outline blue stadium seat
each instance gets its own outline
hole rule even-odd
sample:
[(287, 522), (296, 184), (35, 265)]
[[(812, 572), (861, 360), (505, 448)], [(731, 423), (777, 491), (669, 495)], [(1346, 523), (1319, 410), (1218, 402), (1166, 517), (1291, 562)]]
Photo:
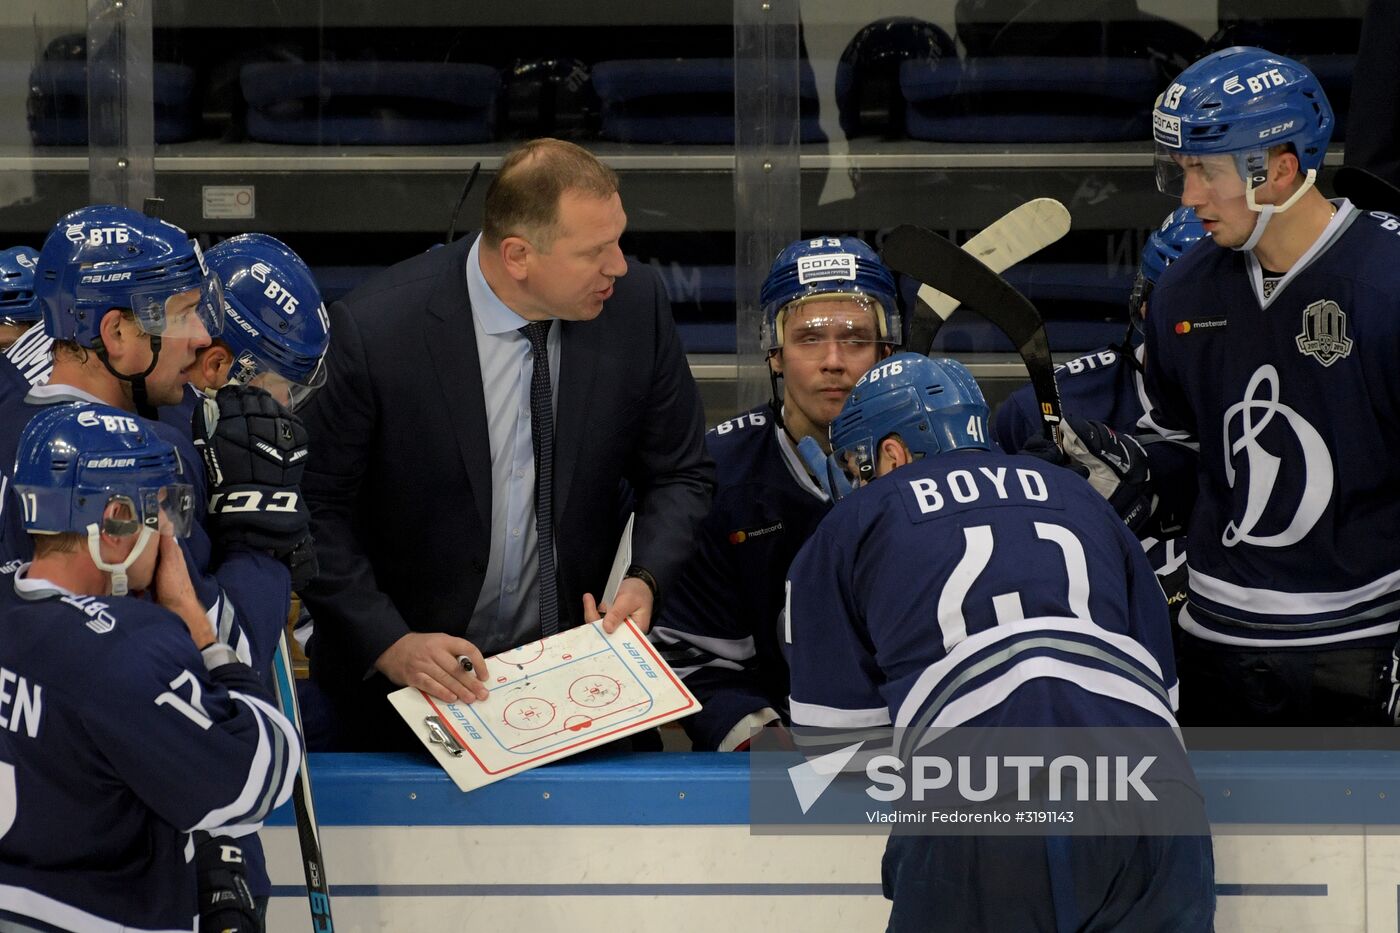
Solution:
[(954, 142), (1098, 142), (1150, 139), (1150, 110), (1161, 80), (1156, 66), (1148, 60), (1121, 58), (1019, 56), (904, 63), (900, 72), (901, 87), (908, 104), (906, 123), (908, 134), (915, 139)]
[[(29, 108), (29, 129), (35, 145), (88, 145), (88, 82), (86, 61), (39, 61), (30, 72)], [(153, 68), (154, 134), (156, 143), (178, 142), (193, 138), (199, 130), (199, 116), (195, 92), (195, 74), (192, 68), (180, 64), (154, 63)]]
[(241, 88), (248, 105), (247, 130), (250, 138), (266, 142), (338, 145), (422, 145), (488, 142), (494, 137), (501, 78), (496, 68), (471, 64), (408, 62), (321, 62), (313, 63), (257, 63), (242, 67)]

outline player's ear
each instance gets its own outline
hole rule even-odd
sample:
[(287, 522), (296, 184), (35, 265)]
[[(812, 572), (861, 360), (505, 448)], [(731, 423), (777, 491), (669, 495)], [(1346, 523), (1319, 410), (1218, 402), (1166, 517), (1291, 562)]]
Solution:
[(771, 372), (779, 376), (783, 375), (782, 354), (781, 349), (770, 351), (768, 358), (768, 364)]
[(1279, 187), (1286, 189), (1294, 184), (1299, 175), (1300, 165), (1296, 153), (1287, 145), (1275, 147), (1272, 154), (1275, 156), (1270, 167), (1271, 180)]
[(881, 459), (888, 460), (892, 469), (904, 466), (911, 462), (911, 456), (900, 438), (896, 435), (889, 435), (880, 442)]
[(128, 317), (124, 311), (114, 308), (108, 310), (102, 318), (99, 327), (99, 333), (110, 357), (115, 361), (124, 359), (129, 353), (132, 340), (139, 337), (141, 333), (135, 322), (134, 318)]
[(517, 281), (522, 281), (526, 278), (528, 259), (533, 250), (531, 245), (524, 237), (514, 236), (506, 236), (498, 247), (501, 260), (508, 274)]
[(200, 388), (221, 388), (228, 380), (233, 360), (232, 352), (216, 337), (214, 342), (197, 353), (199, 374), (202, 381)]

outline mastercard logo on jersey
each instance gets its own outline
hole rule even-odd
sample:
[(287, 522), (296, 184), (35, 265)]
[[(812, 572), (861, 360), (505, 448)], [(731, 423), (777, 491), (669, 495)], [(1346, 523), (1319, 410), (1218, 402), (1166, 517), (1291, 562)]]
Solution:
[(1212, 318), (1208, 319), (1179, 321), (1174, 328), (1176, 334), (1185, 335), (1197, 330), (1217, 328), (1224, 328), (1228, 323), (1225, 318)]
[(750, 539), (774, 533), (783, 530), (783, 523), (779, 521), (769, 525), (756, 528), (736, 530), (729, 534), (728, 541), (734, 545), (742, 544)]

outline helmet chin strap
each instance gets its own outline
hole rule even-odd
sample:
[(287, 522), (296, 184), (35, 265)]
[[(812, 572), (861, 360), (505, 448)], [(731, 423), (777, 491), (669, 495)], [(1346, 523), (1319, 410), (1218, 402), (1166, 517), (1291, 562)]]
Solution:
[(150, 340), (152, 357), (149, 366), (140, 374), (124, 374), (117, 371), (110, 361), (105, 345), (99, 340), (97, 345), (92, 348), (110, 374), (120, 380), (131, 384), (133, 401), (138, 415), (148, 419), (156, 419), (158, 414), (155, 406), (150, 403), (145, 379), (154, 369), (158, 363), (161, 347), (161, 336), (152, 334)]
[(155, 533), (154, 529), (148, 526), (142, 526), (138, 533), (139, 537), (135, 546), (127, 557), (120, 564), (111, 564), (104, 561), (100, 554), (100, 528), (96, 522), (87, 526), (87, 541), (89, 554), (97, 568), (111, 574), (111, 596), (123, 596), (128, 594), (128, 579), (126, 571), (140, 556)]
[(1309, 188), (1315, 184), (1317, 173), (1316, 169), (1309, 169), (1303, 183), (1296, 192), (1280, 205), (1267, 204), (1261, 205), (1257, 204), (1254, 197), (1255, 187), (1252, 182), (1247, 182), (1246, 199), (1249, 209), (1259, 214), (1257, 218), (1251, 235), (1244, 244), (1233, 248), (1237, 251), (1248, 251), (1254, 249), (1257, 245), (1274, 214), (1283, 212), (1296, 204)]

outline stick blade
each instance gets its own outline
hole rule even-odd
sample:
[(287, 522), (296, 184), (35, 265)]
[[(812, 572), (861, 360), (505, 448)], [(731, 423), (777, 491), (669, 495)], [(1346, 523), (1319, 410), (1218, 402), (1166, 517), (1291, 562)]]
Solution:
[(1063, 238), (1071, 227), (1071, 218), (1068, 209), (1060, 202), (1052, 198), (1036, 198), (1016, 207), (970, 239), (961, 247), (994, 271), (1000, 273)]

